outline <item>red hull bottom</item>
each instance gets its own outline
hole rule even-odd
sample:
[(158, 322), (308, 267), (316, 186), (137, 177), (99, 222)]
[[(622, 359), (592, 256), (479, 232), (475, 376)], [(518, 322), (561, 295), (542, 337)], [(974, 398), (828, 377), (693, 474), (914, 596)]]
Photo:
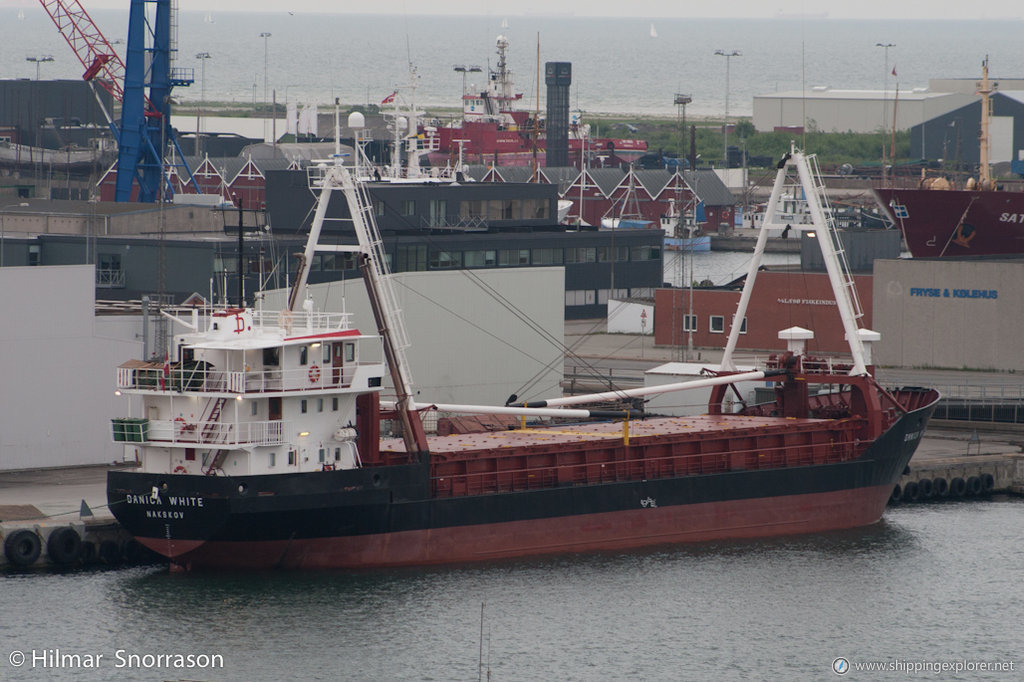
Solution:
[(879, 520), (891, 492), (889, 485), (832, 492), (729, 501), (525, 521), (372, 535), (318, 538), (289, 541), (246, 542), (169, 540), (161, 538), (137, 538), (140, 542), (184, 568), (299, 569), (364, 568), (473, 562), (535, 555), (629, 549), (663, 544), (766, 537), (819, 532), (869, 525)]

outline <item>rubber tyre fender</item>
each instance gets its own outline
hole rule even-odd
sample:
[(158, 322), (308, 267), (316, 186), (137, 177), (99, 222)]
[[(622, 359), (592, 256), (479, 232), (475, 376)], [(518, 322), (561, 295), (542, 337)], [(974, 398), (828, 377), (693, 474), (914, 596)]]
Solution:
[(95, 543), (91, 541), (86, 540), (82, 542), (80, 557), (83, 563), (87, 564), (95, 562), (97, 557), (97, 548)]
[(33, 565), (38, 559), (41, 553), (41, 542), (39, 537), (34, 531), (27, 529), (20, 529), (13, 532), (6, 537), (4, 543), (4, 553), (9, 562), (18, 567), (27, 567)]
[(105, 540), (100, 543), (98, 550), (98, 557), (100, 562), (104, 564), (111, 565), (118, 563), (121, 557), (121, 551), (118, 543), (112, 540)]
[(980, 478), (976, 476), (972, 476), (967, 479), (966, 485), (967, 485), (967, 494), (974, 496), (980, 495), (982, 488), (982, 483)]
[(892, 505), (898, 504), (901, 500), (903, 491), (902, 487), (897, 483), (894, 487), (889, 500), (889, 504)]
[(946, 497), (949, 493), (949, 484), (945, 478), (941, 477), (938, 477), (932, 480), (934, 497)]
[(904, 485), (903, 500), (907, 502), (915, 502), (919, 500), (920, 490), (916, 482), (912, 481)]
[(951, 480), (949, 486), (949, 493), (951, 497), (962, 497), (966, 491), (966, 483), (962, 477), (956, 477)]
[(932, 480), (927, 478), (923, 478), (918, 481), (919, 495), (921, 500), (926, 500), (933, 497), (934, 491)]
[(78, 560), (81, 554), (82, 546), (82, 541), (77, 531), (69, 526), (64, 526), (51, 532), (47, 540), (47, 554), (52, 562), (61, 565), (68, 565)]
[(995, 486), (994, 475), (987, 473), (981, 475), (980, 479), (981, 479), (982, 488), (981, 492), (985, 495), (991, 494)]
[(130, 564), (135, 564), (139, 563), (144, 553), (144, 546), (140, 544), (136, 539), (133, 538), (126, 540), (122, 547), (122, 556), (125, 561)]

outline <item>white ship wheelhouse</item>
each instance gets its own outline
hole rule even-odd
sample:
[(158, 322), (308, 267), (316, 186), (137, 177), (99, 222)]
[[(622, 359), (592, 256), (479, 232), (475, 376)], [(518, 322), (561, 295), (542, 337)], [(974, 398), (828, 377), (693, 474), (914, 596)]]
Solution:
[(122, 393), (141, 397), (142, 413), (139, 418), (114, 419), (114, 439), (125, 441), (125, 460), (139, 462), (142, 471), (184, 474), (235, 475), (290, 473), (359, 467), (357, 404), (358, 396), (380, 392), (386, 368), (381, 337), (364, 334), (350, 325), (349, 313), (314, 313), (310, 302), (299, 311), (267, 311), (233, 308), (204, 311), (202, 328), (199, 311), (193, 308), (191, 321), (169, 316), (190, 331), (174, 336), (171, 352), (163, 362), (126, 361), (117, 371), (117, 389)]

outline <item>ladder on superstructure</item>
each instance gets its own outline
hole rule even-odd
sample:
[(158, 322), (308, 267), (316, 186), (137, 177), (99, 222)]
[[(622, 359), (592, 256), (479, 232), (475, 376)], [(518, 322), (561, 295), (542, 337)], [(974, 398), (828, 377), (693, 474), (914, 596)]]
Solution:
[[(289, 298), (289, 309), (294, 310), (301, 290), (305, 287), (313, 254), (316, 250), (355, 252), (363, 255), (362, 267), (367, 285), (367, 290), (384, 344), (384, 348), (397, 397), (397, 409), (407, 452), (411, 457), (429, 453), (426, 438), (413, 398), (412, 382), (405, 353), (410, 344), (391, 280), (383, 244), (366, 189), (341, 162), (341, 153), (336, 153), (331, 164), (319, 163), (307, 169), (310, 189), (320, 189), (316, 211), (303, 259)], [(359, 245), (319, 245), (319, 240), (332, 192), (340, 188), (345, 196), (351, 220)]]
[(848, 292), (855, 319), (861, 321), (864, 315), (843, 244), (837, 228), (834, 215), (821, 174), (816, 154), (805, 156), (812, 185), (814, 190), (812, 194), (820, 203), (827, 234), (832, 241), (832, 249), (837, 259), (844, 286)]
[(832, 217), (816, 160), (813, 155), (805, 155), (794, 147), (777, 165), (778, 170), (766, 213), (733, 320), (720, 368), (725, 371), (737, 371), (733, 357), (742, 324), (750, 299), (767, 241), (768, 225), (773, 223), (789, 167), (796, 168), (805, 197), (840, 315), (853, 361), (850, 375), (867, 374), (866, 354), (860, 325), (863, 315), (853, 278)]
[(412, 381), (405, 355), (405, 351), (410, 345), (401, 310), (393, 287), (391, 274), (388, 267), (382, 239), (375, 218), (372, 204), (365, 185), (357, 182), (347, 169), (343, 169), (343, 191), (354, 193), (349, 199), (349, 206), (358, 206), (358, 217), (352, 216), (354, 228), (360, 243), (370, 256), (368, 263), (383, 303), (383, 310), (406, 381), (411, 390)]

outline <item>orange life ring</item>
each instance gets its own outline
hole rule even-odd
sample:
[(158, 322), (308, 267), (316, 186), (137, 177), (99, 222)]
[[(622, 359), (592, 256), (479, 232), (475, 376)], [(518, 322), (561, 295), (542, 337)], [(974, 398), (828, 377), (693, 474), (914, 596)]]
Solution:
[(314, 364), (309, 368), (308, 373), (309, 379), (311, 383), (315, 383), (320, 380), (321, 375), (321, 371), (318, 365)]
[(183, 474), (187, 473), (187, 469), (182, 465), (177, 465), (174, 470), (173, 473), (178, 474)]

